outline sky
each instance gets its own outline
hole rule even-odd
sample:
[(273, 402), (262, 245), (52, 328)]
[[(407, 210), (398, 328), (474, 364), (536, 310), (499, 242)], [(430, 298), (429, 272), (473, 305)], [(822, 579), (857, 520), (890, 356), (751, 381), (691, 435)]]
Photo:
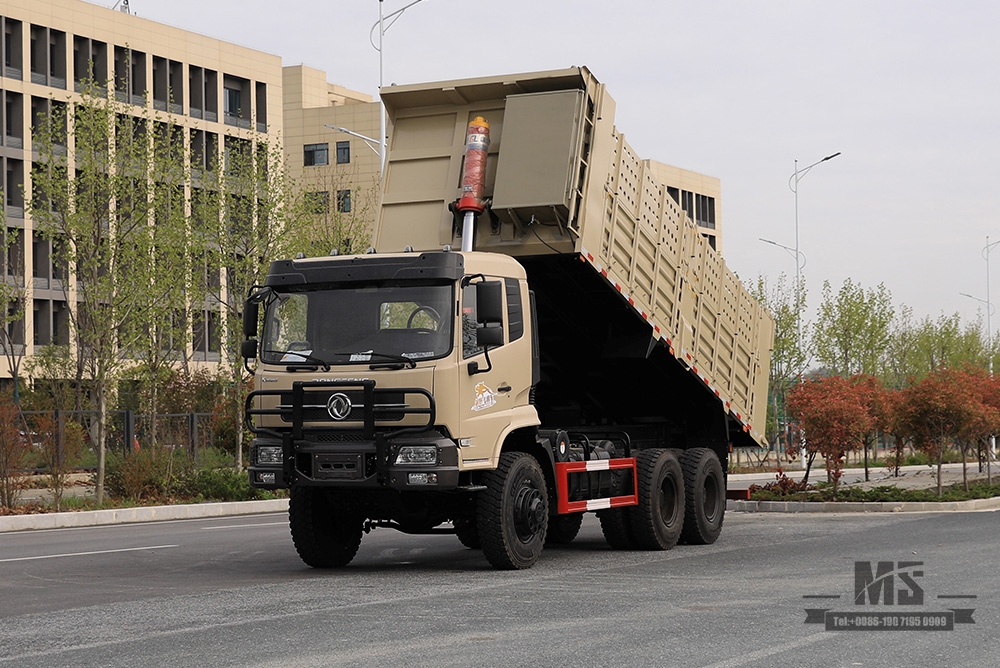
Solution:
[[(987, 270), (984, 247), (1000, 237), (1000, 4), (994, 1), (830, 0), (505, 0), (499, 1), (423, 0), (406, 10), (383, 36), (384, 84), (403, 84), (587, 66), (617, 100), (616, 124), (640, 156), (720, 178), (722, 185), (722, 243), (727, 265), (745, 281), (796, 274), (794, 255), (759, 238), (795, 247), (795, 196), (788, 184), (795, 170), (839, 151), (839, 156), (798, 175), (798, 231), (810, 308), (819, 303), (824, 280), (837, 292), (846, 279), (870, 289), (884, 283), (896, 306), (909, 305), (917, 319), (958, 313), (966, 323), (986, 318)], [(303, 64), (325, 70), (329, 81), (376, 96), (379, 83), (378, 29), (378, 0), (129, 0), (132, 14), (282, 56), (283, 65)], [(989, 298), (1000, 304), (1000, 244), (991, 253)], [(413, 0), (383, 0), (386, 16)], [(91, 1), (110, 8), (115, 0)], [(995, 311), (991, 330), (1000, 328)]]

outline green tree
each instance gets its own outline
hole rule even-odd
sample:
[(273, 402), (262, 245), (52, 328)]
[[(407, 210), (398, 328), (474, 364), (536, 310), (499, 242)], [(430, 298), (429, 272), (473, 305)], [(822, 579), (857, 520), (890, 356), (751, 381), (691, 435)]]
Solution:
[(919, 353), (918, 344), (918, 332), (911, 307), (902, 305), (894, 315), (890, 327), (889, 338), (879, 375), (885, 387), (896, 389), (900, 389), (908, 385), (916, 372)]
[(803, 306), (805, 302), (805, 286), (803, 282), (798, 293), (788, 283), (788, 277), (782, 272), (775, 283), (769, 284), (766, 277), (760, 275), (749, 290), (752, 296), (771, 313), (775, 324), (775, 328), (769, 376), (769, 407), (766, 431), (766, 437), (769, 442), (776, 445), (784, 437), (786, 449), (794, 446), (788, 438), (790, 433), (786, 402), (787, 394), (801, 379), (807, 360), (807, 355), (804, 345), (800, 345), (798, 330), (801, 311), (796, 304), (796, 294)]
[(128, 373), (138, 381), (140, 408), (149, 415), (149, 441), (153, 444), (158, 442), (156, 415), (159, 411), (159, 387), (177, 365), (186, 362), (188, 325), (185, 306), (190, 287), (190, 241), (185, 192), (189, 186), (190, 174), (184, 152), (184, 129), (170, 120), (153, 119), (150, 168), (150, 212), (152, 223), (145, 243), (150, 252), (145, 273), (150, 288), (137, 295), (141, 301), (133, 316), (125, 320), (126, 338), (135, 342), (132, 358), (142, 361)]
[(881, 283), (877, 288), (867, 290), (847, 278), (835, 297), (828, 281), (823, 284), (823, 299), (818, 311), (813, 338), (817, 360), (832, 373), (847, 377), (856, 374), (876, 374), (890, 342), (890, 326), (894, 312), (889, 291)]
[(949, 316), (941, 315), (935, 321), (926, 316), (917, 327), (915, 343), (916, 351), (913, 363), (912, 374), (917, 378), (922, 378), (933, 371), (945, 368), (956, 369), (968, 366), (986, 368), (988, 361), (988, 347), (983, 339), (979, 323), (963, 325), (957, 313)]
[[(144, 111), (136, 117), (133, 109), (91, 87), (68, 108), (68, 119), (53, 113), (37, 122), (33, 135), (33, 147), (39, 158), (32, 170), (32, 195), (29, 204), (37, 230), (56, 242), (56, 260), (69, 268), (75, 280), (63, 282), (66, 302), (77, 306), (68, 310), (77, 359), (77, 407), (82, 407), (84, 386), (97, 413), (94, 441), (98, 457), (95, 496), (99, 504), (103, 501), (109, 412), (119, 374), (128, 363), (127, 356), (140, 349), (140, 340), (145, 334), (141, 328), (132, 326), (143, 310), (168, 299), (161, 286), (150, 281), (149, 266), (157, 252), (152, 173), (154, 166), (150, 122)], [(70, 139), (68, 153), (57, 148), (68, 124)]]
[(220, 315), (220, 352), (221, 368), (231, 380), (226, 391), (233, 394), (232, 408), (236, 427), (235, 453), (237, 467), (242, 466), (242, 396), (245, 385), (242, 359), (239, 354), (242, 337), (242, 309), (250, 287), (262, 283), (271, 262), (286, 257), (290, 250), (289, 239), (300, 237), (306, 232), (307, 217), (302, 209), (295, 206), (295, 196), (281, 152), (259, 137), (237, 138), (227, 136), (223, 156), (210, 160), (209, 169), (199, 175), (190, 203), (193, 222), (193, 244), (203, 252), (198, 256), (205, 269), (201, 281), (193, 284), (190, 303), (204, 306), (205, 313)]

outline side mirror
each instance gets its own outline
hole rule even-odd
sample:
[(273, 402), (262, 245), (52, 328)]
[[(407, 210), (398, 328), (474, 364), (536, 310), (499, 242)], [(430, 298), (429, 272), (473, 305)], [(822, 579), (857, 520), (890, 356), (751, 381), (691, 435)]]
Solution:
[(503, 327), (487, 326), (485, 327), (478, 327), (476, 330), (476, 338), (477, 346), (485, 348), (501, 346), (504, 342), (503, 337)]
[(479, 322), (487, 325), (494, 324), (503, 324), (503, 283), (499, 281), (484, 281), (476, 284), (476, 299), (477, 317)]
[[(243, 314), (243, 334), (247, 339), (257, 336), (257, 331), (259, 315), (259, 305), (257, 301), (246, 300)], [(256, 357), (254, 355), (250, 357)]]
[(242, 342), (241, 347), (241, 355), (245, 360), (257, 358), (258, 342), (256, 339), (249, 339)]

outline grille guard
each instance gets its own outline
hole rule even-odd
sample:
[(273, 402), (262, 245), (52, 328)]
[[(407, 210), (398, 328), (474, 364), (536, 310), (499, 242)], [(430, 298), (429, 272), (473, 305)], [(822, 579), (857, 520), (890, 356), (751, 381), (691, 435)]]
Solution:
[[(255, 435), (263, 434), (281, 439), (287, 433), (271, 428), (259, 427), (254, 424), (254, 416), (278, 416), (290, 423), (292, 440), (302, 440), (305, 430), (304, 408), (310, 395), (322, 395), (322, 404), (326, 404), (334, 390), (360, 390), (363, 404), (362, 419), (348, 417), (341, 420), (328, 419), (329, 426), (309, 427), (307, 431), (338, 431), (361, 432), (364, 438), (373, 440), (380, 425), (382, 433), (393, 434), (424, 431), (434, 425), (436, 416), (434, 398), (430, 392), (422, 388), (376, 388), (375, 380), (343, 381), (295, 381), (290, 390), (255, 390), (248, 395), (245, 404), (245, 420), (248, 430)], [(388, 420), (398, 421), (400, 416), (427, 415), (427, 422), (422, 425), (410, 425), (403, 427), (387, 428), (379, 423)], [(279, 398), (279, 407), (270, 409), (251, 408), (253, 399), (266, 396)], [(410, 395), (420, 395), (426, 398), (427, 407), (412, 407), (406, 398)], [(392, 397), (393, 403), (379, 402), (380, 397)], [(403, 405), (396, 403), (401, 395), (404, 399)], [(315, 408), (317, 399), (313, 399), (310, 405)], [(292, 400), (286, 403), (286, 397)]]

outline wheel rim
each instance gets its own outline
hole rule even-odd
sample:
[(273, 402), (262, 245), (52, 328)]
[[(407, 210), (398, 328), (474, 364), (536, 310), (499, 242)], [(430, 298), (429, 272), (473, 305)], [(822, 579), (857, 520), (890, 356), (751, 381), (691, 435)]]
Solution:
[(677, 502), (677, 488), (672, 478), (665, 478), (662, 482), (660, 488), (659, 510), (660, 518), (664, 525), (670, 526), (675, 519), (679, 505)]
[(515, 532), (519, 540), (524, 543), (530, 542), (541, 530), (544, 524), (546, 511), (543, 495), (540, 490), (533, 485), (530, 480), (523, 480), (515, 493), (514, 504), (514, 524)]
[(710, 521), (714, 521), (719, 509), (719, 483), (714, 475), (706, 475), (704, 485), (704, 510), (706, 518)]

